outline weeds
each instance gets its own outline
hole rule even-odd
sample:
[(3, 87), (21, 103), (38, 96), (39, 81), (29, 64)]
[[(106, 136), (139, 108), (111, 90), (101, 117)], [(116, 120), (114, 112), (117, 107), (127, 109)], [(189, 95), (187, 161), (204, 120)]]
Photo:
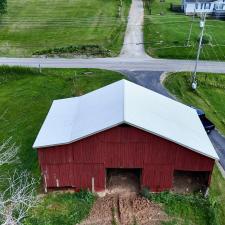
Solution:
[(110, 57), (111, 55), (111, 54), (110, 50), (106, 49), (103, 47), (99, 45), (70, 45), (70, 46), (55, 48), (46, 49), (34, 52), (33, 55), (37, 55), (56, 56), (65, 56), (63, 55), (71, 56), (75, 55), (80, 56), (82, 55), (87, 56), (95, 56)]
[(112, 207), (112, 220), (111, 224), (114, 225), (118, 225), (116, 221), (115, 212), (116, 211), (115, 207)]
[(134, 216), (133, 220), (133, 224), (131, 225), (138, 225), (136, 218)]
[(52, 193), (44, 197), (41, 203), (37, 207), (30, 211), (28, 218), (24, 222), (25, 225), (40, 225), (38, 224), (47, 225), (59, 225), (64, 224), (69, 225), (73, 225), (78, 223), (85, 218), (86, 218), (95, 200), (95, 196), (91, 193), (87, 191), (81, 191), (77, 193)]
[(149, 192), (146, 188), (141, 190), (141, 195), (146, 198), (153, 202), (160, 203), (164, 206), (166, 213), (173, 218), (174, 216), (177, 220), (181, 220), (184, 222), (180, 224), (191, 224), (193, 223), (197, 225), (199, 224), (210, 225), (217, 225), (218, 223), (216, 217), (216, 211), (217, 209), (216, 204), (212, 204), (209, 198), (204, 198), (204, 196), (200, 194), (193, 194), (185, 195), (168, 192), (154, 193)]

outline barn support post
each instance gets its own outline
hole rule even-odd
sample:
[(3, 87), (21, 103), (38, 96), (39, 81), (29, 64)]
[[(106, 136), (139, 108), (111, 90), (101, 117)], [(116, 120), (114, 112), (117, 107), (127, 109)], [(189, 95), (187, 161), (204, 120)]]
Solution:
[(92, 186), (92, 193), (96, 192), (95, 191), (95, 180), (93, 176), (91, 180)]
[(60, 179), (56, 178), (56, 186), (59, 187), (59, 180)]
[(44, 176), (44, 190), (46, 194), (47, 192), (47, 181), (45, 173), (43, 176)]

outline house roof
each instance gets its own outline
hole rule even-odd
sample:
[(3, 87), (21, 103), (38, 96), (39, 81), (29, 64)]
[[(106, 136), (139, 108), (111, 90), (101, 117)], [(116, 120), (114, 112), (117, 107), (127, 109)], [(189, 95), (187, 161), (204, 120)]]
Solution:
[(120, 124), (125, 123), (161, 137), (176, 143), (196, 152), (214, 159), (219, 159), (201, 123), (196, 111), (192, 108), (166, 97), (140, 86), (126, 80), (122, 80), (79, 97), (70, 98), (54, 101), (43, 125), (38, 135), (33, 147), (37, 148), (68, 144), (105, 130), (116, 126)]

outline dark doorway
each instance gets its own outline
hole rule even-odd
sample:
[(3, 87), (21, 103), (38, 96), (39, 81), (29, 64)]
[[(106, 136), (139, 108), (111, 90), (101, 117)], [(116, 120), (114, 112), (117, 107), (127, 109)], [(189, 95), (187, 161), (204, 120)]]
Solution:
[(138, 193), (140, 189), (141, 181), (140, 183), (141, 177), (141, 169), (126, 169), (108, 168), (110, 169), (106, 169), (106, 187), (108, 192), (111, 193), (131, 193), (133, 192)]
[(205, 193), (206, 190), (208, 186), (208, 182), (210, 173), (208, 172), (204, 172), (188, 171), (184, 171), (176, 170), (174, 171), (173, 182), (173, 191), (177, 192), (178, 193), (193, 193), (200, 192)]

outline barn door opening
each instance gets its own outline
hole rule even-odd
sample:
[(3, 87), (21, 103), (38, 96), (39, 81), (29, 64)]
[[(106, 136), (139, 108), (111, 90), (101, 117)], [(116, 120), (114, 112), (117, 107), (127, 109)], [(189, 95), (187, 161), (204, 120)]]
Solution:
[(106, 170), (106, 187), (108, 192), (111, 193), (134, 193), (132, 192), (138, 193), (140, 189), (141, 181), (141, 176), (142, 170), (140, 169), (121, 169), (113, 168), (109, 168), (107, 169)]
[(205, 193), (206, 190), (208, 186), (208, 184), (210, 173), (208, 172), (202, 171), (184, 171), (176, 170), (174, 171), (173, 182), (173, 191), (177, 192), (178, 193), (189, 193), (200, 192)]

